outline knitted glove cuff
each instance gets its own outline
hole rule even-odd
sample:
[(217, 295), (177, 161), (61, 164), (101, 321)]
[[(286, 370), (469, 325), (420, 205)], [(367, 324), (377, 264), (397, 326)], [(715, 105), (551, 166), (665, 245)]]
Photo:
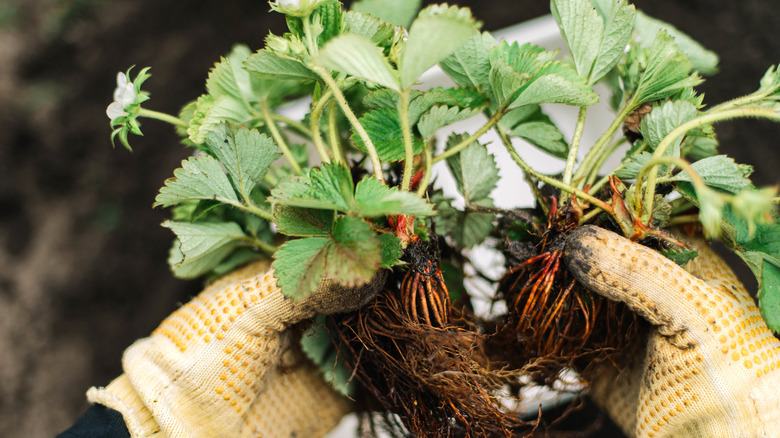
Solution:
[(160, 436), (160, 427), (147, 407), (132, 386), (127, 376), (123, 374), (105, 387), (92, 387), (87, 392), (87, 397), (90, 403), (103, 405), (121, 413), (132, 438), (154, 437)]

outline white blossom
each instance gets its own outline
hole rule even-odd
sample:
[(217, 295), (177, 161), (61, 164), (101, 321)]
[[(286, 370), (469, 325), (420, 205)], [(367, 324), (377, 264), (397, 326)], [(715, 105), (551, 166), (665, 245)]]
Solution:
[(128, 82), (127, 76), (122, 72), (117, 73), (117, 86), (114, 92), (114, 101), (107, 107), (106, 112), (107, 116), (112, 120), (118, 117), (128, 115), (124, 108), (129, 105), (135, 102), (136, 96), (134, 85), (132, 82)]
[(286, 8), (298, 8), (300, 5), (301, 1), (299, 0), (277, 0), (276, 2), (277, 6), (283, 7)]

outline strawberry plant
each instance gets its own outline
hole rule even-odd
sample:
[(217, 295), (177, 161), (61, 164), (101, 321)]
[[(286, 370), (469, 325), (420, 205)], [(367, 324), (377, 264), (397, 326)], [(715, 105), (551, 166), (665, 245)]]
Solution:
[[(347, 11), (335, 0), (272, 1), (271, 7), (285, 17), (289, 32), (268, 36), (262, 49), (237, 45), (209, 71), (204, 94), (172, 116), (147, 109), (149, 95), (141, 89), (150, 69), (120, 73), (114, 101), (107, 110), (116, 140), (130, 150), (129, 134), (141, 135), (141, 117), (170, 122), (193, 153), (161, 188), (154, 205), (171, 209), (171, 219), (162, 224), (176, 234), (169, 261), (176, 277), (220, 276), (256, 258), (271, 257), (281, 291), (293, 300), (309, 296), (325, 279), (349, 287), (368, 284), (381, 271), (390, 271), (379, 297), (365, 309), (321, 322), (302, 340), (304, 349), (345, 393), (365, 388), (384, 410), (399, 414), (405, 429), (425, 434), (444, 422), (451, 431), (506, 432), (524, 426), (498, 402), (495, 391), (523, 374), (550, 385), (564, 367), (587, 368), (583, 361), (618, 360), (611, 351), (627, 352), (636, 345), (643, 327), (625, 307), (594, 296), (569, 276), (560, 261), (562, 242), (573, 229), (586, 224), (600, 225), (653, 248), (682, 265), (697, 255), (670, 230), (678, 226), (701, 229), (707, 237), (721, 239), (750, 266), (759, 283), (758, 302), (770, 329), (780, 332), (780, 228), (775, 187), (756, 188), (749, 179), (752, 168), (719, 153), (714, 124), (743, 116), (780, 122), (780, 72), (770, 66), (754, 93), (715, 105), (707, 104), (695, 88), (717, 69), (718, 57), (679, 30), (636, 9), (624, 0), (551, 0), (551, 10), (571, 55), (521, 42), (496, 41), (465, 8), (443, 4), (418, 10), (420, 1), (362, 0)], [(480, 140), (492, 129), (524, 175), (537, 198), (534, 209), (497, 209), (490, 194), (500, 181), (496, 160)], [(487, 278), (495, 288), (494, 300), (506, 302), (507, 311), (477, 317), (464, 278)], [(474, 269), (470, 249), (478, 245), (499, 249), (506, 258), (506, 274), (494, 280)], [(616, 116), (594, 144), (581, 144), (590, 107), (600, 100), (609, 101)], [(533, 147), (566, 162), (560, 175), (542, 174), (524, 161), (520, 148)], [(553, 104), (579, 108), (571, 139), (564, 136), (545, 112)], [(421, 75), (436, 64), (451, 78), (452, 87), (418, 88)], [(459, 207), (437, 186), (436, 175), (447, 170), (454, 179), (464, 207)], [(442, 138), (436, 134), (459, 121), (482, 116), (482, 127)], [(299, 119), (284, 112), (288, 102), (306, 98), (308, 112)], [(610, 169), (604, 164), (618, 153), (622, 163)], [(598, 83), (606, 84), (607, 93), (593, 91)], [(589, 147), (580, 161), (578, 151)]]

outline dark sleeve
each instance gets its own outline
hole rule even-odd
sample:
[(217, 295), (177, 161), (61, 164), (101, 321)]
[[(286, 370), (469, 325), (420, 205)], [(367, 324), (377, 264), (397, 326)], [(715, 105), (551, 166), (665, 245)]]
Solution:
[(96, 404), (91, 406), (83, 416), (77, 420), (72, 427), (58, 435), (57, 438), (129, 438), (130, 435), (121, 414), (117, 411), (101, 405)]

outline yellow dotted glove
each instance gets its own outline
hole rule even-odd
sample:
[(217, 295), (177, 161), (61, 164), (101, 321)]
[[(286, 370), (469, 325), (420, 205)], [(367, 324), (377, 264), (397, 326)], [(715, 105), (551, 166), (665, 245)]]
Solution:
[(593, 291), (613, 300), (623, 302), (655, 326), (648, 338), (644, 359), (639, 358), (631, 369), (619, 373), (612, 368), (593, 378), (592, 396), (630, 437), (780, 437), (780, 342), (768, 329), (753, 300), (727, 265), (702, 243), (698, 245), (699, 255), (683, 269), (653, 250), (631, 242), (614, 233), (592, 226), (584, 226), (575, 231), (566, 242), (565, 253), (568, 266), (581, 283)]
[(169, 437), (317, 437), (325, 434), (336, 425), (349, 408), (345, 400), (326, 383), (315, 368), (298, 350), (296, 337), (287, 328), (319, 312), (327, 314), (350, 311), (361, 307), (376, 294), (378, 288), (371, 285), (349, 290), (325, 284), (306, 299), (295, 302), (283, 296), (267, 263), (256, 263), (222, 278), (171, 315), (147, 338), (139, 340), (126, 350), (123, 359), (124, 374), (104, 388), (91, 388), (87, 395), (91, 402), (103, 404), (122, 413), (132, 437), (164, 436)]

